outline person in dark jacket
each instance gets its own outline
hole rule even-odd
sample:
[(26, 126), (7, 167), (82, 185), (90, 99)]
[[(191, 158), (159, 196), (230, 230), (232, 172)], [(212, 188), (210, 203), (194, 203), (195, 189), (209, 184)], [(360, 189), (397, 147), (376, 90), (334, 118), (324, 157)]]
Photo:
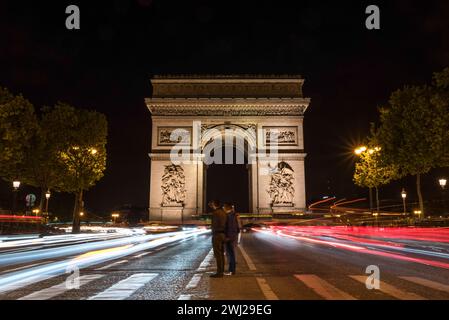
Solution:
[(229, 204), (225, 204), (222, 209), (226, 212), (227, 216), (225, 231), (226, 243), (225, 241), (226, 252), (228, 260), (229, 266), (227, 275), (235, 275), (236, 271), (236, 248), (240, 231), (239, 223), (238, 218), (233, 205)]
[(212, 242), (213, 250), (217, 265), (217, 272), (210, 276), (216, 278), (223, 277), (224, 271), (224, 251), (225, 235), (225, 231), (227, 216), (224, 210), (220, 207), (220, 203), (216, 200), (213, 200), (208, 203), (209, 207), (213, 210), (212, 215), (212, 222), (211, 226), (212, 232)]

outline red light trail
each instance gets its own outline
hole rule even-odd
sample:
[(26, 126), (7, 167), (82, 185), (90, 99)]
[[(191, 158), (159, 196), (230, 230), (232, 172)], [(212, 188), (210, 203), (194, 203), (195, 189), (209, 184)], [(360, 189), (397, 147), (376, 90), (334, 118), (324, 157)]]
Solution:
[[(449, 264), (441, 259), (449, 259), (449, 253), (444, 253), (427, 249), (431, 243), (434, 247), (436, 243), (446, 244), (449, 243), (449, 228), (386, 228), (364, 227), (333, 227), (311, 226), (306, 227), (300, 226), (273, 226), (266, 230), (254, 229), (256, 231), (264, 233), (320, 245), (329, 246), (339, 249), (351, 251), (422, 264), (440, 268), (449, 269)], [(420, 246), (416, 247), (414, 242), (425, 241), (430, 243), (425, 250)], [(418, 256), (423, 255), (438, 257), (440, 260), (424, 258)]]

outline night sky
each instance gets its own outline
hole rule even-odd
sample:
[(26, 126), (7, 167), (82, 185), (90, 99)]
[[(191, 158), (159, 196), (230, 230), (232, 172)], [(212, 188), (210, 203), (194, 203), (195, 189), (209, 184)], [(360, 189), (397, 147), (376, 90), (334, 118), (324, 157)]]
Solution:
[[(111, 209), (126, 203), (147, 207), (149, 187), (150, 115), (144, 104), (144, 97), (151, 96), (150, 77), (156, 74), (302, 74), (306, 79), (304, 94), (313, 100), (305, 116), (306, 182), (308, 203), (325, 194), (349, 197), (365, 195), (365, 191), (352, 185), (353, 160), (352, 151), (369, 131), (369, 123), (377, 120), (377, 107), (385, 103), (392, 91), (406, 84), (418, 84), (430, 81), (432, 73), (449, 66), (449, 5), (448, 1), (316, 1), (221, 1), (169, 0), (61, 1), (18, 1), (0, 1), (0, 84), (15, 93), (22, 93), (37, 107), (64, 101), (79, 107), (97, 110), (106, 114), (109, 122), (108, 161), (105, 177), (86, 194), (86, 208), (98, 214), (108, 214)], [(370, 31), (365, 28), (365, 8), (371, 4), (379, 5), (381, 12), (381, 30)], [(81, 30), (66, 30), (65, 25), (65, 7), (70, 4), (79, 5), (81, 12)], [(392, 183), (383, 192), (383, 197), (398, 197), (403, 185), (410, 190), (410, 196), (414, 198), (413, 179)], [(72, 208), (72, 195), (54, 195), (50, 206), (52, 210), (70, 212)], [(425, 194), (432, 194), (437, 188), (435, 177), (445, 171), (434, 171), (424, 178)], [(1, 206), (7, 207), (11, 192), (9, 184), (1, 182)]]

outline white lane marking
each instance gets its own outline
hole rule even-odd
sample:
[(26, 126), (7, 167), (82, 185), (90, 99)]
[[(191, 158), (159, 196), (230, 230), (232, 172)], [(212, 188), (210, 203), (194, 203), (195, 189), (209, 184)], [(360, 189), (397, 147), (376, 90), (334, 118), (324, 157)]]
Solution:
[[(210, 263), (213, 258), (213, 249), (211, 249), (205, 257), (201, 263), (197, 270), (197, 272), (201, 272), (206, 270)], [(199, 284), (202, 278), (202, 274), (198, 273), (196, 273), (191, 279), (187, 285), (186, 284), (185, 290), (190, 290), (196, 288)], [(179, 300), (191, 300), (192, 296), (191, 294), (181, 294), (178, 299)]]
[[(403, 300), (427, 300), (427, 299), (421, 296), (414, 293), (402, 290), (392, 285), (386, 283), (382, 281), (380, 281), (380, 286), (379, 290), (384, 293), (398, 299)], [(365, 276), (352, 275), (350, 277), (364, 284), (365, 284), (367, 277)]]
[(141, 273), (139, 274), (135, 274), (113, 285), (107, 289), (100, 293), (91, 297), (87, 300), (123, 300), (131, 296), (137, 290), (142, 287), (155, 278), (159, 274), (153, 273)]
[(139, 254), (134, 256), (136, 258), (140, 258), (141, 257), (149, 254), (153, 252), (151, 251), (149, 252), (147, 252)]
[(29, 265), (24, 266), (12, 269), (9, 269), (1, 272), (0, 274), (10, 273), (11, 272), (18, 271), (24, 269), (30, 268), (38, 265), (42, 265), (46, 263), (51, 263), (55, 261), (46, 261), (44, 262), (36, 263)]
[(27, 278), (4, 286), (0, 288), (0, 293), (4, 293), (10, 291), (16, 290), (29, 285), (42, 281), (44, 281), (57, 276), (57, 275), (53, 274), (55, 275), (38, 275)]
[(120, 260), (122, 261), (115, 262), (111, 264), (95, 269), (97, 271), (104, 270), (110, 268), (114, 266), (128, 262), (128, 260)]
[(294, 276), (308, 287), (310, 288), (316, 293), (322, 297), (327, 300), (356, 300), (356, 298), (341, 290), (335, 287), (323, 279), (322, 279), (315, 275), (311, 274), (305, 274), (301, 275), (297, 274)]
[(238, 246), (238, 247), (240, 250), (244, 259), (246, 262), (249, 268), (249, 270), (253, 271), (257, 270), (254, 263), (253, 262), (249, 256), (244, 249), (243, 246)]
[(268, 284), (266, 280), (267, 279), (257, 277), (256, 279), (259, 286), (262, 292), (267, 300), (279, 300), (279, 299)]
[(201, 280), (202, 276), (202, 274), (196, 274), (191, 278), (190, 282), (187, 285), (185, 289), (189, 290), (190, 289), (196, 288)]
[[(69, 290), (67, 286), (65, 281), (59, 284), (39, 291), (34, 292), (30, 294), (20, 298), (17, 300), (45, 300), (50, 299), (63, 293)], [(103, 277), (105, 275), (96, 274), (91, 275), (85, 275), (80, 277), (80, 287), (90, 282)]]
[(426, 279), (417, 277), (402, 276), (404, 277), (400, 277), (400, 278), (429, 288), (436, 290), (442, 291), (448, 293), (449, 293), (449, 285), (443, 284)]
[(213, 249), (211, 249), (202, 262), (197, 270), (198, 271), (204, 271), (208, 268), (210, 264), (212, 259), (213, 259)]

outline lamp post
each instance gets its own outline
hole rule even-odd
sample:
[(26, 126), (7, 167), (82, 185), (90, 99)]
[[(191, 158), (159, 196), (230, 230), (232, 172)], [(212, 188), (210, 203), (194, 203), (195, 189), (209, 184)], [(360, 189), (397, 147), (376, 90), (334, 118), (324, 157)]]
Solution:
[(403, 187), (401, 194), (401, 195), (403, 202), (403, 214), (406, 215), (406, 200), (407, 194), (404, 188)]
[(50, 190), (47, 190), (46, 194), (45, 192), (46, 203), (45, 208), (45, 212), (47, 221), (48, 223), (49, 217), (48, 208), (49, 204), (49, 200), (51, 196), (51, 194)]
[(446, 206), (445, 191), (445, 190), (447, 183), (447, 179), (443, 178), (442, 178), (438, 180), (439, 182), (439, 184), (442, 189), (442, 196), (443, 210), (445, 214), (447, 210)]
[[(369, 155), (370, 154), (374, 153), (374, 149), (369, 149), (365, 146), (362, 146), (354, 150), (355, 155), (360, 156), (362, 156), (363, 153), (368, 151)], [(370, 213), (373, 214), (373, 202), (372, 187), (369, 187), (369, 199)], [(378, 151), (378, 148), (376, 148), (376, 151)]]
[(17, 196), (18, 190), (20, 186), (21, 182), (17, 179), (13, 181), (13, 202), (12, 213), (15, 214), (17, 209)]

